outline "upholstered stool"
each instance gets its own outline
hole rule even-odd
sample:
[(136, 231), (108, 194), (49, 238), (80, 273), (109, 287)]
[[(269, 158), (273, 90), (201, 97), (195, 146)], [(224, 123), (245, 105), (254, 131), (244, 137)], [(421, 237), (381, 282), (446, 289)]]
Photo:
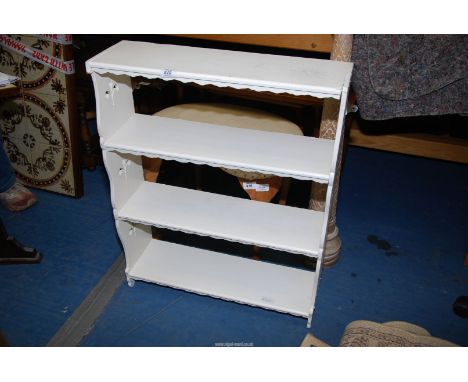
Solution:
[[(211, 103), (191, 103), (172, 106), (153, 114), (162, 117), (173, 118), (199, 122), (224, 125), (232, 127), (267, 131), (298, 135), (302, 135), (302, 130), (292, 122), (275, 114), (251, 108), (236, 105)], [(238, 178), (241, 185), (252, 200), (270, 202), (281, 188), (280, 203), (285, 205), (289, 183), (289, 179), (265, 174), (223, 168), (224, 171)], [(161, 161), (144, 158), (143, 163), (145, 170), (145, 180), (156, 181)], [(252, 185), (259, 185), (259, 187), (252, 187)]]

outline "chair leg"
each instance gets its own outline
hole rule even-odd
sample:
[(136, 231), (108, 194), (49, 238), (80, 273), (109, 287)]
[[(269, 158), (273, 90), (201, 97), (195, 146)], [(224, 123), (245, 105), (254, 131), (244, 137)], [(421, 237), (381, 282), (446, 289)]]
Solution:
[(144, 174), (144, 180), (150, 182), (156, 182), (159, 175), (160, 169), (162, 162), (163, 161), (159, 158), (150, 158), (143, 156), (142, 157), (142, 163)]
[(280, 195), (279, 204), (282, 205), (286, 205), (288, 195), (290, 187), (291, 182), (291, 178), (283, 178), (280, 190)]
[(98, 158), (99, 154), (95, 151), (92, 144), (92, 140), (88, 125), (88, 121), (94, 117), (95, 117), (92, 112), (87, 112), (81, 107), (79, 107), (80, 131), (80, 135), (82, 146), (81, 158), (82, 166), (86, 168), (91, 171), (94, 171), (99, 162)]
[[(144, 180), (146, 181), (155, 183), (158, 178), (162, 161), (160, 158), (149, 158), (145, 156), (142, 156), (142, 164), (144, 176)], [(162, 238), (161, 232), (157, 228), (152, 226), (151, 229), (152, 233), (152, 237), (155, 239), (161, 240)]]
[(261, 247), (254, 245), (253, 248), (253, 253), (252, 258), (255, 260), (261, 260), (261, 254), (260, 256), (261, 248)]
[[(281, 191), (280, 204), (284, 205), (286, 200), (290, 182), (290, 178), (281, 178), (275, 176), (275, 177), (253, 180), (249, 180), (241, 178), (237, 179), (251, 200), (270, 203), (280, 189)], [(254, 245), (252, 258), (255, 260), (260, 260), (261, 247)], [(245, 183), (251, 184), (255, 183), (261, 187), (256, 189), (255, 188), (245, 187)]]
[(202, 191), (203, 189), (202, 183), (203, 185), (202, 176), (202, 170), (201, 166), (195, 166), (195, 177), (196, 187), (198, 191)]
[[(251, 200), (265, 202), (269, 202), (273, 199), (280, 189), (282, 184), (282, 178), (274, 176), (275, 177), (271, 177), (262, 179), (250, 180), (242, 178), (237, 178), (240, 184)], [(259, 185), (259, 188), (247, 187), (244, 185), (247, 184), (251, 185), (254, 184)]]

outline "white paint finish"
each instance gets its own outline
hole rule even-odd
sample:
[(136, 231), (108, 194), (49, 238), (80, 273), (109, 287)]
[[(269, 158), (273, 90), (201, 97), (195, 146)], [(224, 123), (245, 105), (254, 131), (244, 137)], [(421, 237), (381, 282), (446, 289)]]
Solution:
[(203, 85), (227, 86), (237, 88), (246, 88), (259, 91), (268, 91), (278, 93), (287, 93), (299, 95), (310, 95), (316, 97), (328, 97), (339, 98), (347, 76), (352, 72), (352, 63), (322, 60), (307, 58), (283, 56), (223, 50), (129, 41), (122, 41), (86, 62), (87, 73), (111, 73), (120, 75), (137, 76), (197, 83)]
[(152, 240), (137, 262), (129, 271), (129, 276), (133, 279), (147, 281), (211, 296), (307, 317), (310, 311), (312, 290), (316, 273), (307, 271), (224, 254), (156, 240)]
[(108, 139), (103, 142), (103, 149), (115, 150), (165, 159), (249, 171), (307, 180), (312, 180), (323, 183), (328, 181), (333, 160), (334, 141), (330, 140), (257, 130), (253, 130), (154, 116), (135, 114)]
[(101, 138), (106, 138), (113, 134), (117, 128), (123, 124), (129, 117), (135, 113), (133, 97), (133, 92), (131, 86), (131, 78), (127, 76), (118, 76), (110, 74), (100, 75), (94, 72), (92, 76), (95, 92), (97, 125), (99, 134)]
[(319, 245), (321, 229), (324, 215), (322, 212), (261, 202), (187, 189), (155, 183), (144, 182), (124, 206), (117, 212), (118, 218), (150, 225), (233, 241), (313, 256), (320, 256)]
[(135, 192), (144, 181), (144, 177), (141, 159), (141, 156), (137, 156), (129, 154), (103, 151), (103, 159), (106, 170), (110, 180), (111, 200), (114, 210), (122, 207)]
[(120, 239), (124, 249), (126, 260), (126, 270), (127, 276), (130, 269), (134, 266), (139, 258), (151, 242), (152, 238), (151, 227), (119, 220), (116, 220), (116, 228)]
[[(107, 170), (110, 178), (112, 198), (119, 236), (125, 249), (127, 281), (131, 287), (137, 279), (307, 317), (307, 324), (310, 328), (321, 267), (321, 258), (324, 248), (338, 153), (343, 139), (343, 124), (352, 64), (331, 61), (123, 41), (87, 62), (87, 71), (92, 74), (96, 93), (98, 126)], [(218, 125), (134, 114), (134, 110), (130, 78), (135, 76), (262, 91), (335, 98), (341, 102), (336, 140), (325, 140), (224, 126), (225, 119)], [(324, 212), (305, 210), (144, 182), (140, 155), (246, 171), (250, 171), (328, 183)], [(151, 225), (317, 257), (316, 273), (153, 240), (151, 233)]]

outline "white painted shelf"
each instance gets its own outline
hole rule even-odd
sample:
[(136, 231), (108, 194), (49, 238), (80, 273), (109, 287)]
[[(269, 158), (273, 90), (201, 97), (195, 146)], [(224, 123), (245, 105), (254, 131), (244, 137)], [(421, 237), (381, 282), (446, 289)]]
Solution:
[[(95, 90), (98, 128), (104, 161), (110, 180), (111, 197), (118, 234), (125, 251), (127, 282), (132, 287), (135, 280), (141, 280), (306, 317), (310, 328), (321, 270), (337, 161), (344, 132), (343, 126), (352, 64), (343, 62), (138, 42), (122, 41), (87, 61), (86, 68), (92, 76)], [(176, 119), (135, 114), (132, 78), (138, 76), (225, 87), (336, 99), (340, 104), (335, 141)], [(327, 184), (325, 210), (321, 212), (248, 200), (144, 181), (141, 155), (293, 178)], [(311, 271), (233, 256), (153, 239), (152, 226), (280, 250), (316, 258), (315, 270)]]
[(138, 76), (197, 83), (203, 85), (227, 86), (235, 88), (301, 95), (310, 95), (316, 97), (331, 97), (339, 99), (343, 88), (347, 83), (352, 67), (352, 63), (307, 58), (283, 56), (214, 49), (128, 41), (122, 41), (87, 61), (86, 65), (87, 71), (102, 74), (108, 73), (117, 75)]
[(302, 316), (307, 317), (311, 308), (311, 301), (314, 293), (313, 288), (315, 284), (315, 273), (295, 268), (262, 262), (221, 253), (199, 249), (153, 239), (145, 249), (133, 267), (128, 270), (128, 274), (132, 279), (146, 281), (207, 295)]
[(324, 213), (316, 211), (255, 201), (155, 183), (143, 182), (123, 206), (117, 212), (118, 219), (194, 234), (243, 243), (256, 245), (315, 257), (319, 256), (320, 234), (322, 228)]
[(250, 171), (325, 183), (329, 178), (333, 160), (334, 141), (330, 140), (256, 130), (246, 129), (139, 114), (135, 114), (120, 127), (108, 139), (104, 139), (102, 145), (103, 149), (161, 158), (165, 159)]

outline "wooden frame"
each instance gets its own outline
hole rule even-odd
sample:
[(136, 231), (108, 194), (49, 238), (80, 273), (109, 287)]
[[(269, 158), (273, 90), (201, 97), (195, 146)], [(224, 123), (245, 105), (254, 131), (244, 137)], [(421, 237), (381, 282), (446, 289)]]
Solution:
[(197, 39), (223, 42), (272, 47), (324, 53), (331, 53), (333, 42), (333, 34), (254, 34), (236, 34), (232, 35), (224, 34), (180, 34), (173, 36)]
[(354, 120), (350, 130), (348, 144), (354, 146), (374, 149), (436, 159), (451, 161), (461, 163), (468, 164), (468, 143), (466, 139), (456, 138), (448, 136), (439, 136), (431, 134), (417, 133), (377, 134), (372, 135), (364, 133), (361, 129), (357, 120)]

